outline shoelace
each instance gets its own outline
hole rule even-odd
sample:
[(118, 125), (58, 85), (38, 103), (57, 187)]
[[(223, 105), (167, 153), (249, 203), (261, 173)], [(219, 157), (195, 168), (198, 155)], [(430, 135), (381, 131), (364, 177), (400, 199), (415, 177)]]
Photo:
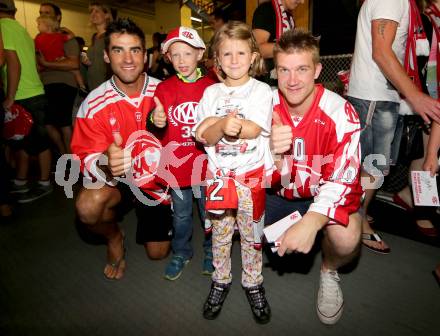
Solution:
[(263, 308), (265, 305), (265, 298), (263, 290), (259, 288), (251, 290), (248, 292), (252, 302), (252, 305), (259, 309)]
[(337, 273), (332, 271), (333, 272), (329, 272), (323, 273), (323, 274), (321, 282), (322, 289), (321, 294), (321, 301), (324, 297), (326, 298), (325, 303), (333, 303), (337, 304), (339, 296), (339, 289), (338, 282), (340, 281), (339, 277)]
[(209, 303), (213, 305), (217, 305), (220, 303), (222, 295), (225, 289), (225, 288), (214, 286), (211, 290), (209, 296)]

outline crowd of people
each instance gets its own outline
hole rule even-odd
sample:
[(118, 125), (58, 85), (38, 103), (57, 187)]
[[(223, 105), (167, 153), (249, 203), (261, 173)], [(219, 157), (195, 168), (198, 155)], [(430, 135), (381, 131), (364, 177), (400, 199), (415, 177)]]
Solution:
[[(123, 214), (134, 207), (137, 218), (136, 242), (144, 246), (149, 259), (162, 259), (172, 255), (164, 271), (164, 279), (176, 281), (192, 258), (193, 204), (195, 198), (204, 233), (202, 274), (211, 276), (212, 282), (203, 309), (203, 317), (212, 321), (219, 315), (231, 285), (231, 249), (234, 232), (240, 235), (242, 267), (241, 283), (256, 322), (262, 324), (270, 322), (271, 310), (263, 284), (263, 228), (297, 211), (301, 218), (275, 241), (278, 254), (310, 252), (321, 231), (322, 261), (316, 307), (318, 318), (325, 324), (335, 324), (343, 314), (344, 302), (338, 269), (357, 258), (362, 244), (376, 253), (389, 254), (391, 249), (372, 228), (369, 206), (381, 182), (397, 159), (394, 143), (399, 142), (399, 109), (406, 103), (421, 125), (430, 125), (430, 136), (426, 137), (422, 167), (433, 175), (437, 172), (440, 141), (440, 103), (438, 99), (438, 76), (440, 1), (427, 1), (426, 9), (418, 7), (415, 0), (366, 0), (360, 10), (347, 100), (316, 82), (322, 69), (319, 52), (319, 40), (306, 30), (294, 29), (294, 9), (304, 1), (276, 0), (262, 4), (255, 12), (252, 28), (243, 22), (229, 20), (216, 11), (212, 22), (220, 22), (209, 45), (208, 69), (201, 66), (206, 46), (195, 29), (179, 26), (165, 36), (156, 35), (156, 45), (147, 53), (144, 33), (135, 22), (126, 18), (113, 19), (110, 8), (94, 2), (90, 8), (91, 22), (97, 30), (87, 57), (80, 57), (80, 50), (72, 32), (61, 26), (61, 10), (55, 4), (43, 3), (40, 8), (39, 34), (35, 42), (14, 18), (16, 8), (13, 0), (0, 0), (1, 58), (4, 91), (2, 115), (15, 104), (22, 105), (33, 117), (31, 132), (19, 140), (7, 140), (9, 163), (15, 163), (15, 174), (10, 190), (22, 204), (50, 193), (51, 142), (61, 154), (72, 153), (80, 163), (83, 180), (75, 201), (77, 218), (91, 231), (105, 238), (107, 250), (104, 278), (113, 281), (121, 279), (126, 271), (125, 234), (117, 224)], [(1, 216), (9, 216), (6, 172), (9, 168), (1, 151)], [(175, 71), (159, 79), (145, 71), (145, 63), (157, 63), (159, 54)], [(29, 183), (29, 156), (38, 157), (40, 176), (35, 186)], [(76, 114), (72, 133), (72, 108), (78, 91), (90, 91)], [(438, 235), (435, 226), (425, 217), (422, 228), (431, 235)], [(78, 72), (81, 63), (88, 67), (87, 81)], [(373, 166), (369, 160), (370, 155), (381, 155)], [(434, 273), (440, 283), (440, 270), (438, 266)]]

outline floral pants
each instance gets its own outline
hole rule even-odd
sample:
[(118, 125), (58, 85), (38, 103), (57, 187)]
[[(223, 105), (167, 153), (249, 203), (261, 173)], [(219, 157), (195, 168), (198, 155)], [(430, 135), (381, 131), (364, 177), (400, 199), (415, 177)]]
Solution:
[(242, 287), (251, 287), (263, 283), (262, 268), (262, 251), (254, 248), (253, 206), (250, 188), (237, 183), (238, 206), (238, 210), (227, 210), (224, 214), (219, 216), (208, 214), (213, 226), (212, 237), (213, 264), (215, 268), (212, 278), (213, 281), (221, 283), (229, 283), (232, 281), (231, 268), (231, 249), (235, 223), (237, 223), (240, 235), (242, 266)]

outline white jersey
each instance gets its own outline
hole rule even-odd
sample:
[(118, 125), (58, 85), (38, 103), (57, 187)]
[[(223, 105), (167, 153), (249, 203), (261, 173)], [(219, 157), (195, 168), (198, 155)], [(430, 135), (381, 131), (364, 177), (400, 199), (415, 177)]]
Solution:
[(384, 19), (395, 21), (398, 25), (392, 48), (399, 61), (403, 64), (407, 40), (409, 21), (409, 0), (366, 0), (362, 6), (358, 16), (355, 49), (351, 66), (348, 96), (366, 100), (400, 102), (399, 94), (393, 86), (385, 77), (378, 66), (372, 58), (372, 37), (371, 28), (373, 20)]
[(211, 86), (206, 89), (200, 102), (197, 114), (197, 123), (193, 131), (207, 118), (212, 116), (219, 117), (224, 117), (234, 111), (238, 111), (238, 117), (251, 121), (257, 124), (263, 130), (256, 139), (240, 139), (234, 142), (230, 142), (223, 138), (214, 146), (204, 146), (208, 156), (208, 167), (211, 173), (215, 173), (219, 169), (223, 169), (223, 171), (234, 171), (236, 175), (241, 175), (265, 165), (269, 170), (273, 165), (269, 147), (269, 136), (271, 127), (272, 115), (272, 89), (266, 84), (252, 78), (242, 86), (229, 87), (222, 83), (218, 83)]

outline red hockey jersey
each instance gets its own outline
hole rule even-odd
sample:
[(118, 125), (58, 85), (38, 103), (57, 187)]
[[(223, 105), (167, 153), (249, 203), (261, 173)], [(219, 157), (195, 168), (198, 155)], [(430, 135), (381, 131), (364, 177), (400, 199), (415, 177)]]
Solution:
[(296, 127), (287, 108), (287, 104), (279, 91), (274, 91), (274, 114), (278, 112), (283, 124), (291, 126), (293, 135), (293, 143), (290, 151), (284, 154), (282, 171), (273, 173), (272, 185), (279, 190), (280, 195), (289, 199), (314, 197), (314, 201), (308, 210), (322, 214), (341, 224), (348, 225), (348, 216), (359, 209), (362, 192), (359, 179), (360, 157), (360, 147), (359, 143), (360, 129), (360, 124), (357, 113), (348, 102), (338, 95), (317, 85), (316, 96), (309, 110)]
[(113, 78), (107, 81), (91, 92), (81, 106), (77, 115), (71, 145), (72, 153), (77, 155), (81, 161), (81, 169), (86, 177), (97, 178), (97, 169), (96, 164), (98, 159), (114, 141), (114, 132), (119, 133), (123, 140), (122, 147), (130, 150), (132, 155), (132, 172), (131, 181), (153, 197), (157, 199), (164, 197), (161, 186), (157, 182), (157, 174), (161, 153), (161, 145), (159, 140), (145, 130), (147, 117), (154, 105), (153, 95), (159, 81), (154, 78), (145, 76), (144, 85), (139, 97), (131, 98), (117, 88)]
[(205, 152), (201, 143), (196, 142), (191, 133), (193, 127), (196, 123), (197, 119), (196, 113), (199, 102), (203, 95), (205, 88), (215, 83), (213, 80), (205, 76), (192, 83), (182, 81), (176, 75), (158, 84), (155, 94), (163, 105), (167, 118), (167, 124), (163, 136), (160, 138), (163, 146), (173, 146), (168, 149), (173, 151), (174, 156), (181, 161), (174, 165), (172, 161), (168, 166), (164, 168), (169, 170), (170, 174), (174, 175), (176, 185), (168, 181), (172, 187), (187, 187), (200, 184), (205, 178), (207, 162), (204, 158)]

